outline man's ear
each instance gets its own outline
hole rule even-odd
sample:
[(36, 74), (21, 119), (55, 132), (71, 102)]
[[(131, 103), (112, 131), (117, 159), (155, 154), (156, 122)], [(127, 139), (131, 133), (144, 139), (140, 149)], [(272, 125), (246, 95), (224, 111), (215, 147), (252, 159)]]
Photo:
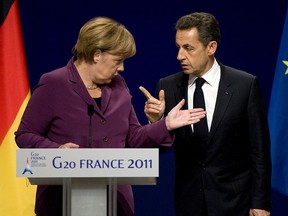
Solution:
[(208, 55), (214, 55), (216, 53), (217, 47), (217, 42), (215, 41), (211, 41), (207, 46)]

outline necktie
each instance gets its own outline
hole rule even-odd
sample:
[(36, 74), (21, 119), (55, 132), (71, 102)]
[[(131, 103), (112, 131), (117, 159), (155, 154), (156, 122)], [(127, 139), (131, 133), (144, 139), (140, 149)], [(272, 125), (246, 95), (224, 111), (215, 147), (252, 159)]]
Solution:
[[(205, 104), (204, 97), (202, 89), (202, 85), (206, 82), (203, 78), (200, 77), (196, 79), (196, 86), (193, 99), (194, 108), (203, 108), (205, 111)], [(208, 134), (208, 129), (207, 120), (206, 116), (203, 118), (197, 123), (193, 125), (194, 131), (194, 135), (204, 135)]]

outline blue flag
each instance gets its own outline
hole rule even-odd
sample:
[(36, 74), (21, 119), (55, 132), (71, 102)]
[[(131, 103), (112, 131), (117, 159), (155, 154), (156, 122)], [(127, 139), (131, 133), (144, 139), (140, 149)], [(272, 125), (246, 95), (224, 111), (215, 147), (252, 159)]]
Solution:
[(270, 102), (268, 117), (271, 136), (271, 145), (272, 167), (272, 188), (282, 194), (288, 195), (288, 129), (287, 131), (288, 125), (288, 8), (286, 14), (280, 48), (277, 61)]

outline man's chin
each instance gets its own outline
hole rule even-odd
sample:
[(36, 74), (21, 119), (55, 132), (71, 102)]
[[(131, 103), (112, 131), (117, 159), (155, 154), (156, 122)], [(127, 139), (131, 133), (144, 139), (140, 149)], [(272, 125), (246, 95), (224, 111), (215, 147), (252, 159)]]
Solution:
[(193, 72), (187, 69), (183, 69), (182, 67), (182, 71), (186, 74), (192, 74)]

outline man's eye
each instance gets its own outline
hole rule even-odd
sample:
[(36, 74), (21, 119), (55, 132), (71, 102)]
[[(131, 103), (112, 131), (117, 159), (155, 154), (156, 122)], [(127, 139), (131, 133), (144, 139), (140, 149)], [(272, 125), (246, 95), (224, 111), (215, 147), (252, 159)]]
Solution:
[(193, 47), (189, 46), (185, 46), (187, 47), (184, 47), (184, 49), (189, 51), (193, 50)]

